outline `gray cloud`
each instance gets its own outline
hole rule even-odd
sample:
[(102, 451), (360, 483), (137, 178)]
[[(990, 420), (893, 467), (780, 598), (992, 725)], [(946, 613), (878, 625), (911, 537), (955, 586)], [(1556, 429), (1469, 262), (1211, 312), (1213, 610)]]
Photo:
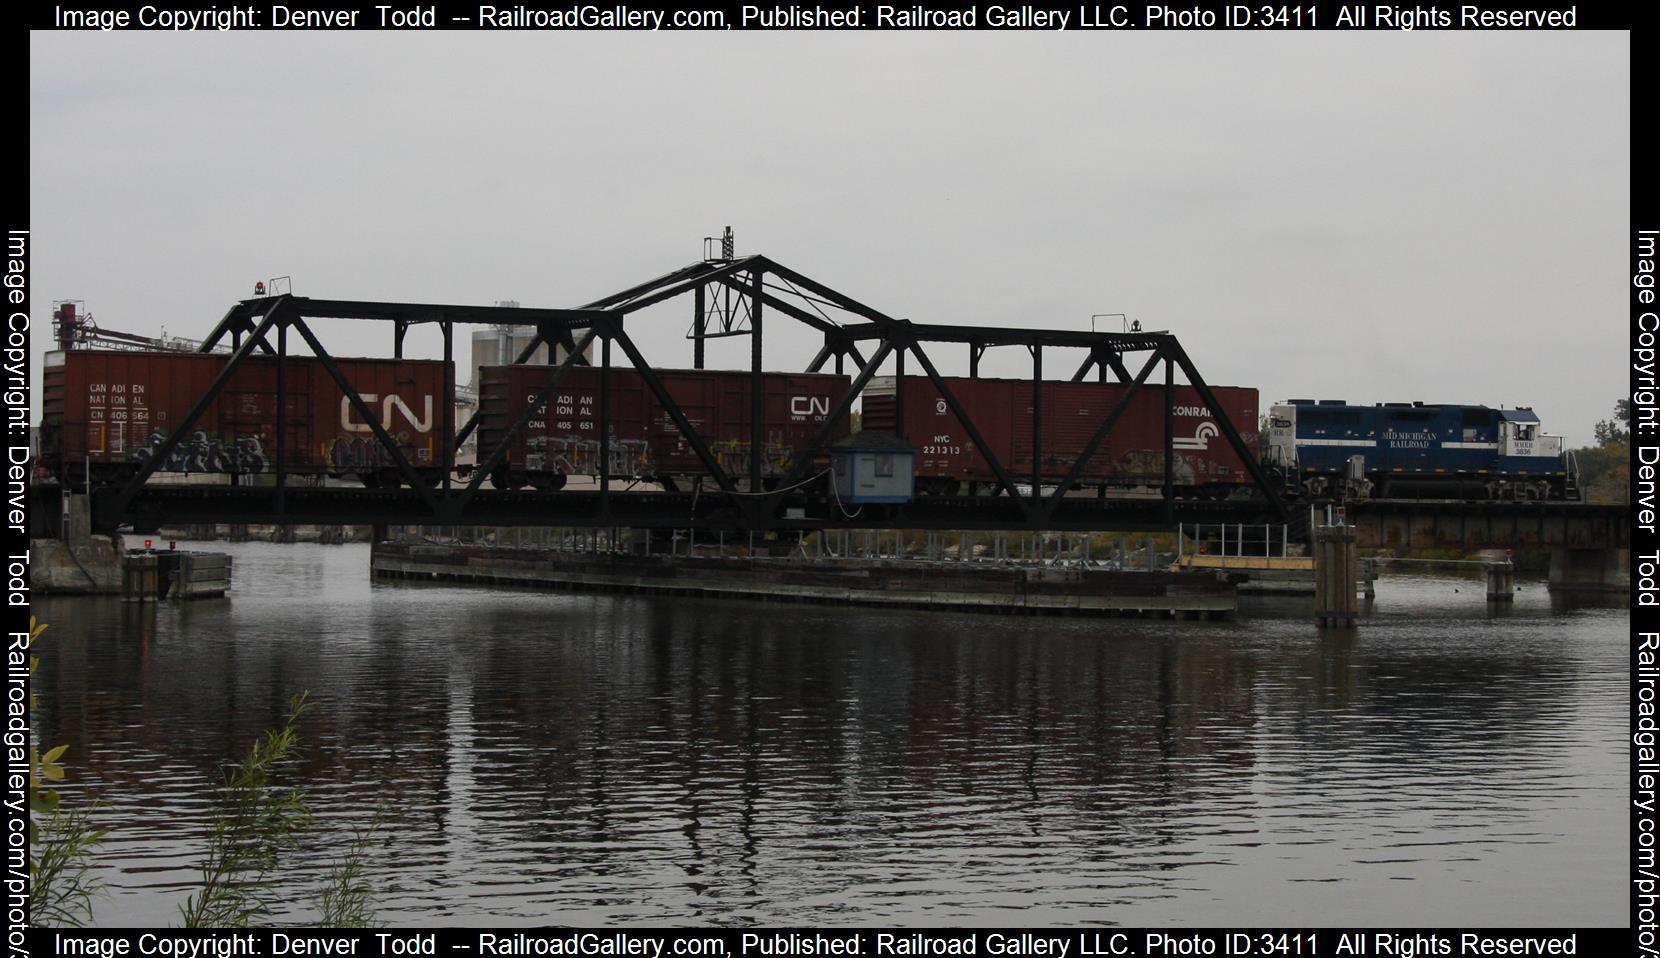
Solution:
[[(1260, 386), (1267, 402), (1294, 396), (1528, 404), (1577, 445), (1623, 393), (1630, 114), (1627, 34), (1403, 34), (308, 34), (33, 34), (30, 52), (30, 185), (36, 294), (45, 299), (80, 298), (109, 327), (199, 336), (260, 277), (293, 275), (296, 293), (347, 298), (572, 306), (696, 259), (702, 237), (732, 223), (742, 252), (763, 252), (889, 313), (922, 321), (1087, 328), (1090, 313), (1117, 311), (1177, 333), (1211, 382)], [(660, 327), (649, 354), (663, 364), (683, 364), (688, 304), (641, 318)], [(345, 352), (390, 353), (386, 331), (331, 326), (327, 342)], [(781, 333), (767, 353), (777, 367), (799, 366), (817, 341)], [(990, 361), (992, 373), (1019, 374), (1027, 361), (1012, 349)]]

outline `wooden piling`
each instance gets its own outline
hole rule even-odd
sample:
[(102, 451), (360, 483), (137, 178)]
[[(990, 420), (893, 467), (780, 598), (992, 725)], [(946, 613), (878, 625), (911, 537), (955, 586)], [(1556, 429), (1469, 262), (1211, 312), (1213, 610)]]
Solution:
[(122, 601), (133, 602), (155, 602), (159, 597), (159, 566), (158, 557), (153, 554), (139, 554), (129, 553), (124, 558), (122, 564)]
[(1315, 586), (1315, 617), (1318, 625), (1353, 625), (1358, 613), (1355, 550), (1355, 529), (1347, 526), (1320, 526), (1313, 531)]

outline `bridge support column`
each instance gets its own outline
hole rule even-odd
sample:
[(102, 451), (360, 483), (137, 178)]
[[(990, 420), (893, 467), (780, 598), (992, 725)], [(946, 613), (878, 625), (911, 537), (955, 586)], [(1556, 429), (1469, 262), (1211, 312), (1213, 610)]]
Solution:
[(1319, 626), (1353, 625), (1358, 613), (1356, 578), (1356, 537), (1354, 528), (1345, 526), (1323, 526), (1315, 528), (1313, 535), (1315, 587), (1315, 618)]
[(1489, 563), (1486, 567), (1486, 597), (1488, 602), (1510, 602), (1514, 600), (1515, 585), (1514, 564), (1507, 560), (1503, 562)]
[(63, 521), (61, 538), (70, 543), (83, 542), (90, 538), (92, 532), (90, 498), (84, 494), (69, 494), (67, 500)]
[(1628, 593), (1631, 587), (1630, 549), (1579, 549), (1557, 548), (1551, 551), (1549, 574), (1549, 587), (1552, 592), (1589, 592)]

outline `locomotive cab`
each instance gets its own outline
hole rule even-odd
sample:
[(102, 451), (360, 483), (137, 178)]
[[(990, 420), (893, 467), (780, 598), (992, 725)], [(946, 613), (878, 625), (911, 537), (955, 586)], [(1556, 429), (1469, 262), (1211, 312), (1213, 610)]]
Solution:
[(1542, 435), (1540, 422), (1536, 414), (1525, 408), (1500, 410), (1499, 435), (1500, 455), (1510, 457), (1547, 457), (1558, 460), (1562, 452), (1562, 437)]
[(1264, 462), (1287, 473), (1293, 473), (1298, 468), (1295, 442), (1297, 405), (1279, 404), (1270, 408), (1268, 428), (1264, 445)]

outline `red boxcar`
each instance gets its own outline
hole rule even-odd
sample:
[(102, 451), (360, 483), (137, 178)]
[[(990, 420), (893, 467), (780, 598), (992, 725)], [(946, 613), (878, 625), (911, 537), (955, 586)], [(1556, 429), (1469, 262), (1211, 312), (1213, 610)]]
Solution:
[[(57, 476), (79, 483), (90, 465), (93, 481), (120, 481), (136, 472), (204, 394), (229, 361), (226, 355), (210, 354), (73, 350), (47, 354), (41, 444), (41, 461)], [(288, 357), (285, 371), (287, 403), (286, 470), (294, 474), (356, 475), (369, 484), (398, 480), (398, 467), (316, 357)], [(159, 470), (190, 473), (261, 474), (276, 470), (276, 359), (260, 355), (247, 357)], [(405, 455), (429, 480), (437, 478), (443, 459), (444, 411), (452, 402), (447, 364), (435, 361), (344, 358), (334, 361)]]
[[(956, 482), (995, 482), (997, 477), (929, 378), (905, 376), (903, 437), (917, 448), (916, 467), (919, 487), (939, 492), (953, 491)], [(1080, 483), (1118, 486), (1162, 485), (1164, 472), (1164, 386), (1143, 385), (1081, 474)], [(1029, 380), (946, 378), (946, 382), (1002, 465), (1016, 482), (1029, 482), (1033, 472), (1032, 385)], [(1185, 494), (1200, 490), (1217, 494), (1250, 481), (1244, 465), (1191, 385), (1173, 387), (1174, 481)], [(1044, 382), (1043, 387), (1043, 429), (1040, 476), (1046, 481), (1060, 481), (1068, 472), (1093, 434), (1129, 388), (1127, 384)], [(1252, 388), (1212, 387), (1219, 404), (1254, 455), (1258, 436), (1258, 392)], [(895, 432), (895, 378), (875, 378), (863, 394), (863, 429)]]
[[(514, 436), (492, 479), (498, 488), (529, 485), (558, 489), (567, 475), (599, 475), (600, 369), (581, 365), (568, 371), (542, 411)], [(609, 475), (662, 481), (705, 475), (703, 464), (635, 368), (613, 366), (610, 372)], [(749, 372), (710, 370), (656, 370), (661, 382), (724, 469), (741, 484), (749, 474), (751, 376)], [(763, 478), (778, 479), (793, 467), (798, 450), (810, 443), (832, 408), (851, 385), (849, 376), (803, 374), (765, 374)], [(554, 367), (526, 365), (481, 367), (477, 457), (482, 463), (551, 377)], [(831, 432), (830, 441), (847, 435), (846, 419)]]

